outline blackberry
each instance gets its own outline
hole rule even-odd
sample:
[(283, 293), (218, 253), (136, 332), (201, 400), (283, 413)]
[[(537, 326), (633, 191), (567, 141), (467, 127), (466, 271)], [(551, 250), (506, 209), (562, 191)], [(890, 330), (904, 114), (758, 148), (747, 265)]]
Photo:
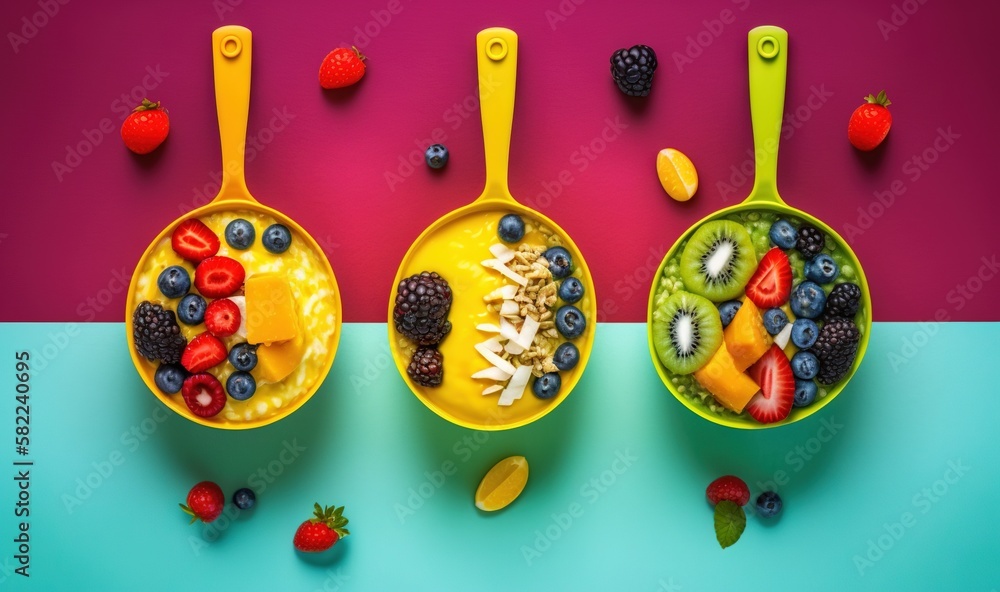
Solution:
[(144, 301), (138, 306), (133, 315), (133, 339), (136, 347), (140, 354), (150, 360), (159, 360), (168, 364), (178, 363), (187, 343), (186, 339), (182, 334), (172, 310), (166, 310), (160, 305)]
[(854, 322), (848, 319), (833, 319), (822, 326), (816, 341), (810, 350), (819, 360), (819, 371), (816, 377), (818, 383), (828, 385), (836, 383), (848, 374), (855, 359), (861, 334)]
[(653, 74), (657, 66), (656, 56), (652, 48), (645, 45), (635, 45), (628, 49), (620, 49), (611, 56), (611, 72), (614, 80), (621, 91), (627, 95), (644, 97), (650, 93)]
[(824, 233), (819, 229), (809, 224), (802, 224), (798, 231), (798, 236), (795, 247), (807, 260), (819, 254), (825, 246), (826, 237)]
[(834, 286), (830, 293), (827, 297), (823, 320), (828, 321), (838, 318), (852, 319), (858, 311), (861, 297), (861, 290), (859, 286), (853, 283), (842, 283)]
[(447, 318), (452, 302), (452, 293), (447, 281), (435, 272), (423, 272), (402, 280), (397, 287), (396, 303), (393, 314), (396, 330), (419, 345), (424, 346), (436, 345), (441, 342), (451, 329), (451, 325)]
[(443, 356), (435, 347), (419, 347), (413, 355), (407, 369), (407, 373), (412, 380), (421, 386), (430, 387), (440, 386), (443, 378)]

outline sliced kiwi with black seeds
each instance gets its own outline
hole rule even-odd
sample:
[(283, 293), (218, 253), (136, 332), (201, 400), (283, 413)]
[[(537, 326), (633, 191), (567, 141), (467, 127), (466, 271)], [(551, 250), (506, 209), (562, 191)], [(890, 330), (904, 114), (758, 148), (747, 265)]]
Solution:
[(742, 295), (744, 288), (757, 266), (757, 262), (752, 240), (746, 229), (739, 223), (726, 220), (718, 220), (704, 223), (689, 239), (681, 255), (680, 274), (686, 289), (715, 302), (730, 300)]
[(679, 290), (668, 298), (654, 310), (652, 318), (652, 331), (654, 348), (660, 361), (668, 370), (679, 375), (689, 374), (703, 367), (720, 346), (723, 339), (723, 332), (720, 317), (715, 306), (706, 298)]

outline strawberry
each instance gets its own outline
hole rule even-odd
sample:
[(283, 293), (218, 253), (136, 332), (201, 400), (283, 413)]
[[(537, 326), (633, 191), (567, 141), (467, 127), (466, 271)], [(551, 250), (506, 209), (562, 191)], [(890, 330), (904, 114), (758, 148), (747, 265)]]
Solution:
[(245, 279), (245, 271), (242, 265), (236, 260), (223, 256), (211, 256), (199, 263), (195, 270), (194, 285), (203, 296), (211, 298), (222, 298), (230, 296), (237, 292), (243, 284)]
[(319, 82), (324, 89), (330, 89), (346, 87), (355, 84), (364, 76), (366, 68), (364, 61), (366, 58), (353, 45), (350, 49), (344, 48), (336, 48), (324, 58), (319, 71)]
[(169, 118), (167, 113), (158, 102), (152, 102), (147, 99), (143, 99), (142, 103), (133, 110), (124, 121), (121, 128), (121, 136), (127, 148), (137, 154), (146, 154), (157, 148), (166, 138), (169, 132)]
[(856, 148), (863, 151), (871, 151), (883, 142), (889, 131), (892, 123), (892, 116), (887, 108), (891, 103), (887, 98), (885, 90), (883, 90), (876, 97), (870, 94), (865, 98), (867, 102), (856, 109), (851, 116), (848, 128), (848, 137), (851, 144)]
[(793, 277), (791, 267), (787, 256), (782, 249), (775, 247), (767, 252), (758, 265), (756, 270), (748, 282), (745, 289), (747, 297), (762, 310), (777, 307), (785, 303), (788, 299), (791, 291)]
[(175, 229), (171, 238), (171, 244), (174, 251), (183, 258), (196, 264), (207, 258), (216, 254), (220, 247), (220, 239), (206, 225), (199, 220), (193, 218), (182, 221)]
[(236, 303), (228, 299), (221, 299), (213, 301), (207, 306), (204, 318), (204, 322), (209, 332), (218, 337), (226, 337), (235, 334), (240, 327), (241, 319), (240, 309)]
[(763, 423), (773, 423), (785, 419), (791, 410), (795, 394), (795, 378), (789, 362), (783, 350), (775, 343), (747, 372), (761, 390), (752, 397), (746, 407), (747, 412), (755, 419)]
[(738, 477), (731, 475), (726, 475), (714, 480), (706, 489), (706, 495), (710, 503), (714, 506), (723, 500), (727, 500), (731, 501), (739, 506), (744, 506), (749, 502), (750, 496), (750, 492), (746, 483)]
[(350, 533), (345, 527), (349, 520), (342, 515), (344, 507), (328, 506), (324, 509), (318, 504), (314, 504), (314, 517), (303, 522), (297, 529), (293, 539), (293, 546), (300, 551), (307, 552), (321, 552), (330, 548), (341, 538), (346, 536)]
[(221, 383), (213, 375), (206, 373), (200, 373), (189, 376), (182, 385), (182, 396), (189, 409), (196, 415), (200, 417), (212, 417), (216, 415), (224, 408), (226, 401), (226, 396)]
[(205, 523), (209, 523), (217, 519), (224, 509), (225, 499), (222, 489), (216, 483), (209, 481), (202, 481), (192, 487), (186, 498), (187, 504), (179, 504), (182, 510), (192, 516), (191, 524), (200, 519)]
[(195, 337), (188, 343), (183, 352), (180, 360), (185, 369), (192, 373), (202, 372), (218, 364), (227, 359), (227, 353), (225, 345), (216, 337), (208, 332), (204, 332)]

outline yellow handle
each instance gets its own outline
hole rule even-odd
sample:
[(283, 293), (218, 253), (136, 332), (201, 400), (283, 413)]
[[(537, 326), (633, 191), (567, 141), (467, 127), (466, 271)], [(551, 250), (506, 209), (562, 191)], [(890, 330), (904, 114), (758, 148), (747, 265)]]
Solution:
[(750, 101), (756, 166), (754, 186), (747, 201), (768, 201), (784, 204), (777, 192), (776, 177), (777, 159), (785, 94), (788, 44), (788, 34), (784, 29), (774, 26), (758, 26), (748, 33), (748, 58)]
[(501, 198), (512, 199), (508, 185), (508, 165), (515, 92), (518, 41), (516, 33), (506, 28), (490, 28), (480, 32), (477, 36), (479, 90), (486, 165), (486, 186), (480, 199)]
[(216, 200), (237, 200), (256, 201), (249, 193), (246, 185), (244, 168), (245, 162), (245, 148), (250, 90), (252, 43), (251, 31), (245, 27), (231, 25), (215, 29), (212, 37), (216, 101), (222, 150), (223, 175), (222, 186)]

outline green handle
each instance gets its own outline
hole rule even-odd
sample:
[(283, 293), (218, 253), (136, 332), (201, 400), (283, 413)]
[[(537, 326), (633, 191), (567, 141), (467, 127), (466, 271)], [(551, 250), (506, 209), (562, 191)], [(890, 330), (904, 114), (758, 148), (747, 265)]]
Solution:
[(785, 93), (788, 41), (788, 35), (785, 30), (775, 26), (760, 26), (751, 30), (748, 35), (749, 79), (750, 99), (756, 169), (754, 185), (748, 201), (768, 201), (784, 204), (777, 191), (776, 179), (777, 159)]

